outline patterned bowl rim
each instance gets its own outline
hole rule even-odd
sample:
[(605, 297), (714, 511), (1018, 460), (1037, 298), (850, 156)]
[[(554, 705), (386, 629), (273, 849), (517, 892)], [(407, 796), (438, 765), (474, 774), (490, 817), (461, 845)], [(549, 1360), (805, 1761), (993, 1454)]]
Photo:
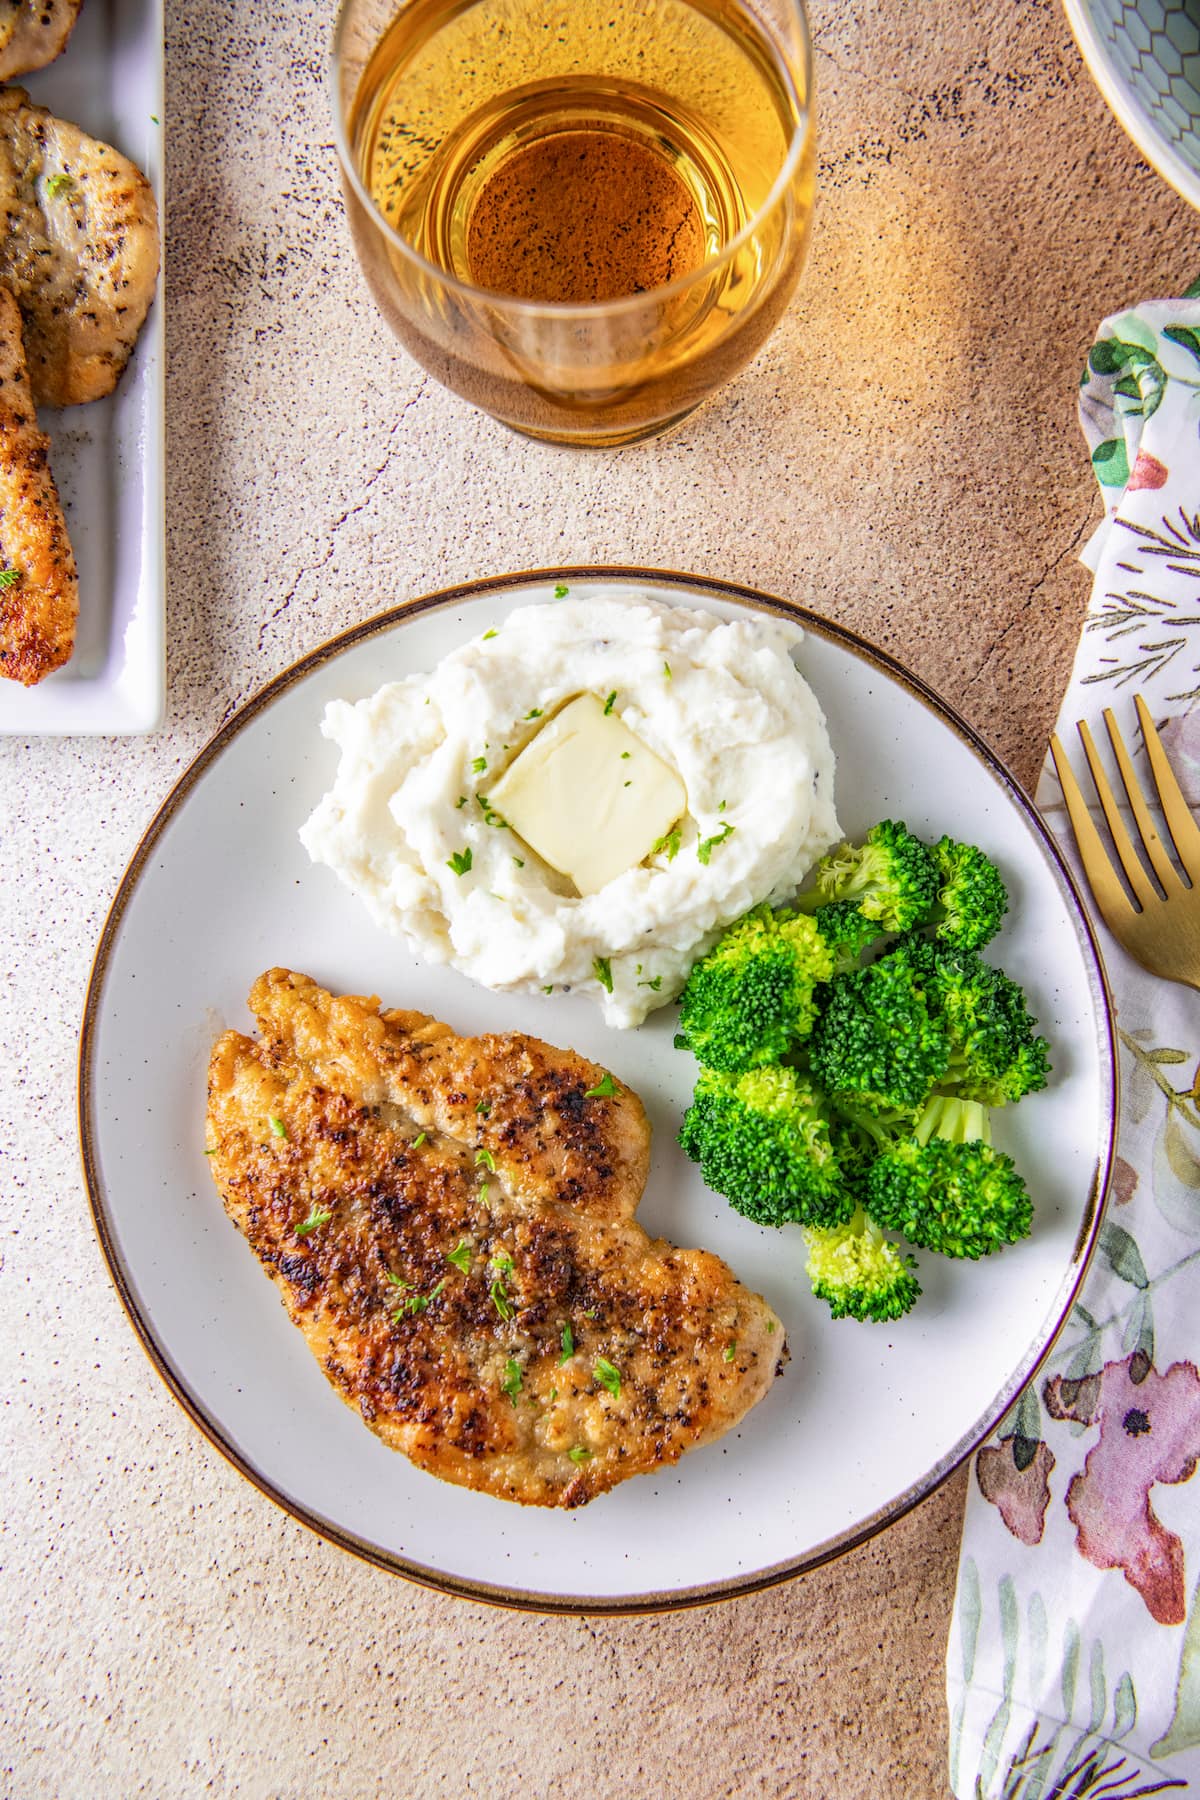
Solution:
[(1130, 88), (1112, 62), (1109, 48), (1095, 25), (1087, 0), (1063, 0), (1064, 9), (1085, 62), (1100, 92), (1115, 116), (1147, 160), (1182, 197), (1195, 207), (1200, 208), (1200, 168), (1191, 162), (1166, 138), (1155, 114)]

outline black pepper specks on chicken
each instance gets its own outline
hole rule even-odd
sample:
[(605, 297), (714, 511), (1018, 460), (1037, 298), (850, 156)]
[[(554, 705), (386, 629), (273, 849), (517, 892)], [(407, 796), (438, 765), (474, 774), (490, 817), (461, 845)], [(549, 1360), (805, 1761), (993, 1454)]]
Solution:
[(59, 55), (67, 43), (79, 12), (82, 0), (0, 0), (0, 80), (4, 81), (45, 67)]
[(100, 398), (112, 391), (130, 356), (155, 291), (160, 260), (156, 202), (146, 178), (126, 157), (34, 103), (20, 87), (0, 90), (0, 282), (13, 293), (21, 309), (31, 385), (36, 403), (66, 406)]
[(658, 1469), (732, 1428), (763, 1395), (786, 1358), (783, 1329), (770, 1307), (712, 1254), (652, 1239), (633, 1219), (648, 1169), (649, 1129), (640, 1100), (600, 1068), (571, 1052), (516, 1033), (467, 1038), (418, 1012), (380, 1011), (377, 999), (332, 995), (303, 975), (275, 968), (256, 981), (250, 995), (258, 1039), (230, 1030), (215, 1045), (210, 1064), (207, 1123), (210, 1167), (229, 1216), (247, 1239), (336, 1390), (382, 1440), (430, 1473), (501, 1498), (545, 1506), (577, 1507), (633, 1475)]
[(48, 457), (48, 441), (39, 428), (27, 375), (19, 310), (13, 296), (0, 286), (0, 675), (31, 686), (65, 663), (72, 653), (78, 609), (78, 588), (75, 560)]

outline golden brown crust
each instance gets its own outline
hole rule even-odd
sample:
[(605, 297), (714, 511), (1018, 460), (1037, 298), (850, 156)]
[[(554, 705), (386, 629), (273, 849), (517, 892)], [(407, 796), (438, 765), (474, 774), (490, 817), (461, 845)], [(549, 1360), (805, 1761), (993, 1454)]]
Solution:
[(596, 1094), (607, 1072), (571, 1053), (516, 1034), (464, 1039), (418, 1014), (379, 1011), (376, 1000), (332, 996), (305, 977), (275, 969), (256, 982), (251, 998), (262, 1038), (227, 1032), (214, 1048), (209, 1077), (210, 1164), (228, 1213), (247, 1238), (335, 1387), (383, 1440), (435, 1475), (508, 1499), (570, 1508), (637, 1474), (658, 1468), (730, 1428), (765, 1392), (787, 1352), (776, 1315), (713, 1255), (651, 1240), (632, 1218), (647, 1169), (649, 1132), (639, 1100), (627, 1090)]
[(16, 296), (25, 324), (25, 345), (35, 402), (59, 406), (88, 402), (111, 392), (128, 361), (155, 291), (159, 258), (156, 203), (147, 179), (127, 158), (31, 101), (22, 88), (0, 89), (0, 190), (6, 225), (0, 236), (0, 279)]
[(20, 312), (11, 294), (0, 286), (0, 675), (31, 686), (70, 659), (79, 604), (75, 561), (48, 458), (48, 441), (38, 427), (25, 367)]

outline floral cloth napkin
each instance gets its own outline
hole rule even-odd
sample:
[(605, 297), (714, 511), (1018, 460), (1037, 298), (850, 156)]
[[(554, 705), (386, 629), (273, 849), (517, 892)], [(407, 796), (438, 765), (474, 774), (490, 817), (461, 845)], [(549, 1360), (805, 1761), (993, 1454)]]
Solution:
[[(1116, 1174), (1096, 1254), (1078, 1301), (1046, 1364), (973, 1463), (947, 1665), (951, 1783), (959, 1800), (1122, 1800), (1174, 1790), (1200, 1793), (1200, 1139), (1200, 993), (1150, 976), (1125, 955), (1097, 921), (1117, 1012), (1121, 1091)], [(1143, 693), (1192, 807), (1200, 807), (1200, 289), (1179, 300), (1148, 303), (1104, 321), (1083, 378), (1079, 413), (1108, 512), (1082, 557), (1095, 574), (1090, 606), (1060, 718), (1059, 733), (1082, 770), (1074, 722), (1113, 706), (1147, 792), (1153, 792), (1131, 698)], [(1081, 874), (1052, 763), (1046, 762), (1036, 798), (1077, 874)]]

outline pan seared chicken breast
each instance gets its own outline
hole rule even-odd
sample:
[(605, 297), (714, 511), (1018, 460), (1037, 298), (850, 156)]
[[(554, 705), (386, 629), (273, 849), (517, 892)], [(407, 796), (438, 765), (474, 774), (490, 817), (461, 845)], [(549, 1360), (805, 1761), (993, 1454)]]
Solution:
[(640, 1101), (596, 1064), (518, 1033), (465, 1038), (420, 1013), (379, 1010), (376, 999), (333, 996), (306, 977), (276, 968), (257, 980), (249, 998), (260, 1037), (227, 1032), (211, 1054), (208, 1106), (209, 1162), (228, 1214), (252, 1247), (334, 1387), (384, 1441), (436, 1476), (510, 1500), (559, 1507), (579, 1506), (630, 1476), (660, 1468), (731, 1428), (765, 1393), (786, 1356), (783, 1330), (771, 1308), (713, 1255), (651, 1239), (633, 1218), (648, 1168), (649, 1128)]
[(17, 76), (45, 67), (57, 57), (66, 45), (80, 8), (81, 0), (0, 0), (0, 80), (8, 81)]
[(126, 365), (155, 291), (159, 261), (156, 203), (147, 179), (127, 158), (31, 101), (21, 88), (0, 90), (0, 192), (6, 223), (0, 235), (0, 281), (15, 294), (25, 323), (25, 347), (35, 402), (63, 406), (94, 400), (111, 392)]
[(0, 675), (31, 686), (68, 660), (72, 652), (78, 608), (78, 591), (75, 561), (48, 458), (48, 441), (38, 426), (26, 371), (20, 312), (12, 295), (0, 286)]

